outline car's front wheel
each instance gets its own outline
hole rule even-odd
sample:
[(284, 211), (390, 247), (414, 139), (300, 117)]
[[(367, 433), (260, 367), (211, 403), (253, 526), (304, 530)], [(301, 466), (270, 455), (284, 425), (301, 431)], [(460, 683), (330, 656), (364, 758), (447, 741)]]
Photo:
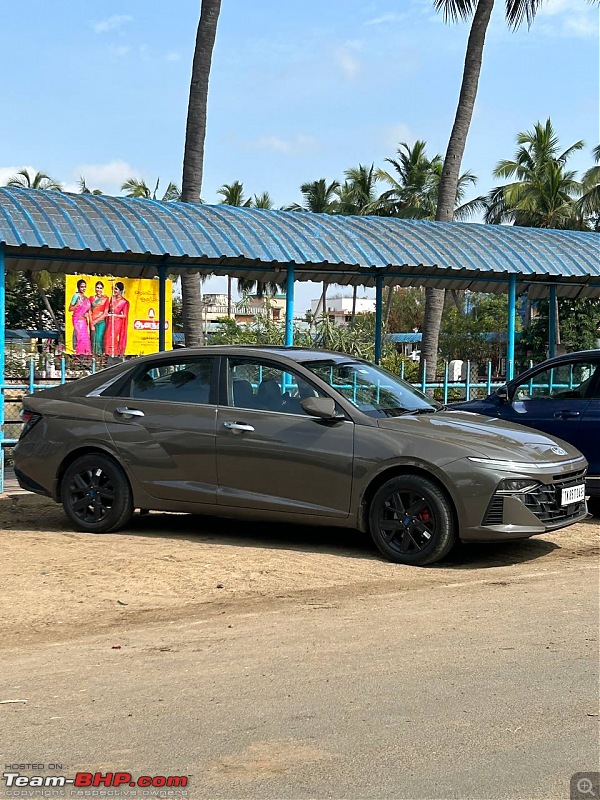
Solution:
[(89, 453), (78, 458), (67, 468), (61, 483), (61, 500), (66, 515), (77, 529), (92, 533), (102, 533), (114, 531), (123, 527), (128, 523), (133, 513), (133, 501), (131, 489), (127, 477), (119, 465), (111, 457), (98, 453)]
[(376, 546), (385, 557), (397, 563), (420, 566), (434, 563), (442, 558), (450, 551), (456, 540), (455, 522), (452, 509), (446, 496), (434, 482), (420, 475), (403, 475), (391, 479), (381, 486), (373, 497), (369, 511), (369, 529)]

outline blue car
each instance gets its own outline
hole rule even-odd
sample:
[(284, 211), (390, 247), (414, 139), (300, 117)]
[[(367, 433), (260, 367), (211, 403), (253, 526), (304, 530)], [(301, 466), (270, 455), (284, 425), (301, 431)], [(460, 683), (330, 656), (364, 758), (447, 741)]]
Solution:
[(453, 403), (450, 408), (469, 411), (518, 423), (538, 429), (572, 444), (584, 454), (590, 464), (585, 485), (590, 496), (588, 508), (596, 516), (600, 516), (600, 350), (589, 350), (562, 355), (545, 361), (526, 371), (484, 399)]

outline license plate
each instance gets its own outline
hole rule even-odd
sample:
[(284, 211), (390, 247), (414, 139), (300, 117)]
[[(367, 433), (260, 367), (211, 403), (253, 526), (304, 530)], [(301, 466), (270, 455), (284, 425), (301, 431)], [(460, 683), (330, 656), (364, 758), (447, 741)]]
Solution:
[(585, 497), (585, 484), (562, 489), (561, 505), (565, 506), (583, 501)]

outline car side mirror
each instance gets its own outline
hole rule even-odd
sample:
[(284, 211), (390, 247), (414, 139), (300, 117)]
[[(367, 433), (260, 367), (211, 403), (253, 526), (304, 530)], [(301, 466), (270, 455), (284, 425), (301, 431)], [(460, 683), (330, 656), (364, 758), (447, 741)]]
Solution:
[(335, 402), (332, 398), (326, 397), (309, 397), (302, 400), (300, 404), (303, 410), (310, 416), (332, 421), (338, 419), (342, 419), (342, 417), (336, 413), (336, 407)]
[(498, 399), (502, 404), (508, 402), (509, 396), (508, 389), (507, 385), (497, 388), (495, 393)]

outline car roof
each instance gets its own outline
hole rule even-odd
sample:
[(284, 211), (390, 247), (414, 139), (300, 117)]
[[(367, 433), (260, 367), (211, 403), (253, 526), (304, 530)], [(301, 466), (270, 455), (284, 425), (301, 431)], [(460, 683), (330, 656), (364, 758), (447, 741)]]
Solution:
[(301, 363), (306, 361), (327, 360), (362, 360), (343, 353), (314, 348), (294, 347), (286, 347), (278, 345), (209, 345), (201, 347), (185, 348), (179, 348), (141, 357), (145, 360), (153, 360), (157, 358), (183, 358), (191, 356), (212, 355), (273, 355)]

